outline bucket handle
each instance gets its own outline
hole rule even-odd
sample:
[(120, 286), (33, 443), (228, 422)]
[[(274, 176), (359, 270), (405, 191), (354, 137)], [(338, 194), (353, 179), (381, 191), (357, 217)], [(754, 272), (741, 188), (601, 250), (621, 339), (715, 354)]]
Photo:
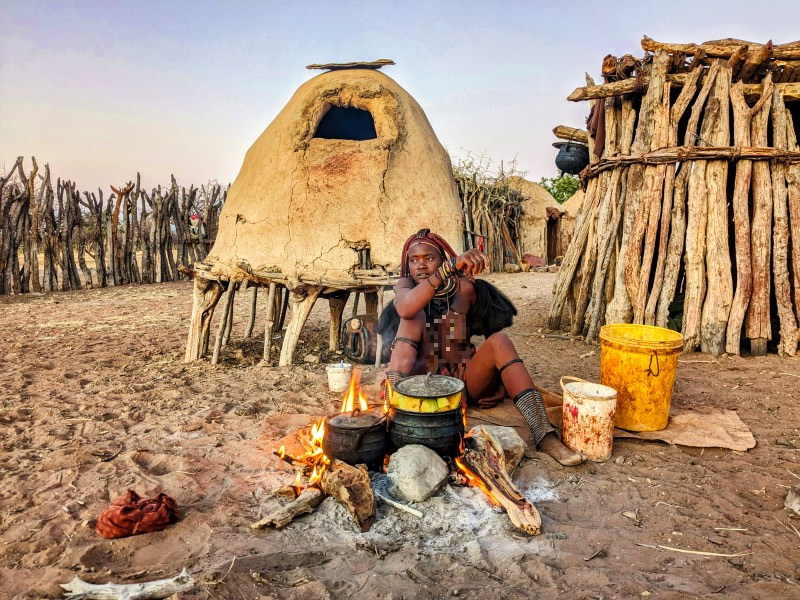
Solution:
[(560, 384), (562, 391), (566, 393), (565, 384), (564, 386), (564, 381), (570, 382), (589, 383), (588, 381), (577, 377), (571, 376), (562, 376), (560, 380)]
[[(647, 373), (652, 376), (657, 377), (660, 375), (660, 367), (659, 363), (658, 356), (654, 349), (651, 354), (649, 363), (648, 368), (644, 370)], [(655, 357), (656, 368), (656, 372), (653, 372), (652, 368), (653, 360)]]

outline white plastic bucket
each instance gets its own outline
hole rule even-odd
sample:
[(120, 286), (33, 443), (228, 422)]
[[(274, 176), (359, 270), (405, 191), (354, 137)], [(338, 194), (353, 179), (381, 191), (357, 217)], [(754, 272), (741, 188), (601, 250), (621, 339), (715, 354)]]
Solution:
[(563, 392), (562, 442), (573, 451), (582, 453), (592, 462), (602, 462), (609, 459), (612, 454), (614, 420), (617, 396), (617, 391), (607, 386), (590, 382), (574, 377), (565, 376), (561, 378), (560, 384)]
[(350, 382), (352, 371), (352, 364), (342, 362), (328, 365), (326, 369), (327, 373), (329, 390), (333, 392), (343, 392), (347, 390)]

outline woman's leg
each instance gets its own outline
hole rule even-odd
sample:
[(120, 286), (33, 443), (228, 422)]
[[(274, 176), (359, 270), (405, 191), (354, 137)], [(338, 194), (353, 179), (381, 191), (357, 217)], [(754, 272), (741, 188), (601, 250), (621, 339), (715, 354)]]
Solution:
[[(521, 361), (512, 341), (503, 333), (496, 333), (488, 338), (476, 353), (467, 366), (465, 380), (468, 395), (472, 398), (480, 399), (496, 385), (497, 377), (501, 376), (503, 384), (519, 410), (523, 415), (530, 426), (539, 450), (546, 453), (565, 466), (573, 466), (581, 463), (584, 459), (581, 454), (573, 452), (561, 443), (548, 420), (542, 400), (527, 370)], [(489, 407), (482, 404), (482, 408)]]
[(423, 336), (425, 329), (425, 314), (421, 313), (411, 320), (401, 319), (396, 336), (392, 344), (392, 352), (386, 374), (386, 380), (393, 385), (399, 378), (407, 376), (413, 372), (418, 359), (419, 353), (423, 347)]

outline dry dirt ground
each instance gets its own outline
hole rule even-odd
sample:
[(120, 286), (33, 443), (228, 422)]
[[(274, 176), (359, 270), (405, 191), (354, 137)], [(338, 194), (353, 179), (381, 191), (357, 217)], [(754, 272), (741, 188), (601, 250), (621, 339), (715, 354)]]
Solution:
[[(317, 305), (291, 370), (259, 365), (262, 335), (243, 340), (248, 301), (238, 302), (233, 337), (216, 368), (206, 361), (186, 365), (182, 361), (191, 303), (191, 283), (146, 286), (0, 298), (0, 595), (4, 598), (60, 597), (59, 584), (78, 576), (93, 582), (133, 583), (173, 576), (186, 566), (199, 584), (181, 598), (493, 598), (787, 598), (800, 596), (800, 528), (800, 520), (783, 507), (789, 487), (800, 484), (800, 363), (799, 359), (690, 356), (680, 359), (673, 404), (734, 409), (753, 432), (758, 446), (745, 453), (716, 449), (696, 449), (630, 440), (616, 440), (612, 461), (569, 469), (531, 451), (513, 478), (543, 515), (543, 534), (532, 538), (519, 532), (473, 488), (453, 488), (417, 507), (426, 515), (421, 519), (378, 503), (378, 520), (370, 532), (359, 533), (348, 515), (333, 499), (281, 530), (254, 531), (248, 526), (263, 515), (266, 495), (293, 477), (270, 453), (273, 441), (331, 409), (338, 398), (327, 390), (324, 365), (306, 365), (302, 357), (312, 353), (327, 361), (327, 305)], [(554, 275), (531, 273), (489, 277), (515, 300), (521, 312), (511, 333), (536, 382), (555, 390), (564, 374), (598, 380), (599, 349), (577, 341), (541, 337)], [(94, 519), (110, 502), (130, 488), (148, 496), (163, 491), (177, 498), (183, 519), (162, 532), (109, 541), (93, 532)], [(380, 374), (368, 368), (364, 378), (374, 392)], [(703, 557), (657, 546), (730, 555)]]

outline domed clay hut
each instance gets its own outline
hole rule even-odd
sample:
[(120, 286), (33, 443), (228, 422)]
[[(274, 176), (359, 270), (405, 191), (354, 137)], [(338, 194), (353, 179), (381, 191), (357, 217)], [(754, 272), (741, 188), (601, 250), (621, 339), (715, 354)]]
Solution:
[(510, 188), (518, 191), (524, 199), (519, 224), (519, 240), (522, 253), (540, 257), (548, 264), (552, 264), (557, 256), (564, 255), (561, 246), (561, 237), (559, 232), (562, 216), (561, 206), (545, 188), (538, 184), (519, 177), (509, 177), (508, 182)]
[[(396, 282), (402, 245), (409, 233), (427, 226), (458, 246), (462, 237), (462, 213), (448, 155), (436, 137), (421, 107), (400, 85), (375, 69), (391, 61), (313, 67), (332, 69), (304, 83), (249, 150), (220, 215), (218, 236), (207, 258), (195, 268), (195, 300), (185, 360), (198, 360), (207, 351), (210, 316), (224, 289), (232, 302), (236, 287), (244, 281), (250, 287), (269, 286), (267, 328), (274, 323), (275, 296), (283, 288), (293, 301), (292, 316), (284, 338), (279, 365), (290, 365), (300, 331), (317, 297), (332, 297), (331, 347), (336, 339), (347, 292), (355, 291), (367, 294), (368, 310), (377, 311), (377, 293)], [(265, 358), (269, 358), (270, 330), (265, 341)]]

